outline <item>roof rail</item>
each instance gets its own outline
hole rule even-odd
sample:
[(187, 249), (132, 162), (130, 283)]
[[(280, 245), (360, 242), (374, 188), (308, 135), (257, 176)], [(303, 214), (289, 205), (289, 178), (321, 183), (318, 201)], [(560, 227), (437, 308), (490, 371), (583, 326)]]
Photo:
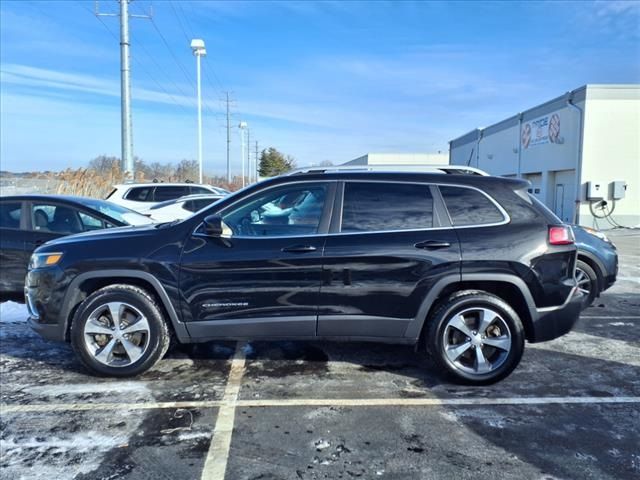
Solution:
[(487, 172), (477, 168), (458, 165), (432, 165), (390, 164), (381, 165), (344, 165), (320, 167), (304, 167), (290, 171), (286, 175), (306, 174), (317, 173), (346, 172), (415, 172), (447, 174), (464, 174), (486, 176), (490, 176)]

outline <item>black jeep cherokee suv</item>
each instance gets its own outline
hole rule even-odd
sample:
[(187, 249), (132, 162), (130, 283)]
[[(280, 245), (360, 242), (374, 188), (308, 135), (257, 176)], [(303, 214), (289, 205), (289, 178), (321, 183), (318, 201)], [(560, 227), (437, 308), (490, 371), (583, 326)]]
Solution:
[(567, 333), (579, 316), (581, 297), (574, 278), (576, 254), (571, 228), (530, 201), (525, 181), (463, 174), (355, 172), (296, 173), (268, 180), (238, 192), (180, 222), (146, 227), (126, 227), (65, 237), (38, 248), (32, 257), (25, 287), (31, 327), (48, 339), (70, 341), (84, 365), (94, 373), (125, 377), (146, 371), (162, 358), (172, 340), (182, 343), (227, 339), (323, 339), (413, 344), (425, 349), (443, 371), (464, 382), (478, 384), (492, 383), (508, 375), (521, 360), (525, 340), (538, 343)]

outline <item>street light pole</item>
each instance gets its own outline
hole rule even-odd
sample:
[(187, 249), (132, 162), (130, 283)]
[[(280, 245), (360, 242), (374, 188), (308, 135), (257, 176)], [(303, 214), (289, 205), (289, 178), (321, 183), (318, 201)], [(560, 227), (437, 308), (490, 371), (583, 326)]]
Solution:
[(244, 130), (248, 128), (247, 122), (240, 122), (239, 127), (238, 125), (241, 139), (241, 160), (242, 170), (241, 168), (242, 176), (242, 180), (241, 180), (243, 189), (245, 186), (245, 154), (244, 156), (245, 145)]
[(193, 39), (191, 42), (191, 46), (194, 56), (196, 56), (197, 70), (197, 81), (198, 125), (198, 152), (199, 174), (199, 183), (203, 184), (203, 161), (202, 132), (202, 110), (201, 87), (201, 57), (206, 55), (206, 51), (204, 41), (200, 39)]

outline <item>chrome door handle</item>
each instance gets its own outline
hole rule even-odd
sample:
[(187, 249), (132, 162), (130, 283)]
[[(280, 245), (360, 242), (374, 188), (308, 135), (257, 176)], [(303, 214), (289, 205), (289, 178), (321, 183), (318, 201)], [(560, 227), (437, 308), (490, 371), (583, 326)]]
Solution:
[(294, 253), (303, 253), (312, 252), (316, 251), (316, 247), (309, 245), (295, 245), (291, 246), (282, 248), (281, 252)]
[(450, 242), (442, 241), (429, 240), (417, 243), (414, 246), (415, 248), (431, 250), (434, 249), (447, 248), (451, 246)]

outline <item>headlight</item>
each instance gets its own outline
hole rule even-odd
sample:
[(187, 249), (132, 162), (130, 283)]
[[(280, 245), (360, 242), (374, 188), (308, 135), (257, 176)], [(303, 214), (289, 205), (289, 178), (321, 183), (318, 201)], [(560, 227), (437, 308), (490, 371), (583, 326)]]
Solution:
[(582, 227), (586, 232), (597, 237), (606, 242), (611, 243), (607, 236), (603, 233), (597, 230), (587, 227)]
[(29, 268), (32, 269), (55, 266), (54, 265), (58, 264), (61, 259), (63, 254), (59, 252), (52, 252), (50, 253), (36, 253), (32, 254), (30, 260), (29, 264)]

